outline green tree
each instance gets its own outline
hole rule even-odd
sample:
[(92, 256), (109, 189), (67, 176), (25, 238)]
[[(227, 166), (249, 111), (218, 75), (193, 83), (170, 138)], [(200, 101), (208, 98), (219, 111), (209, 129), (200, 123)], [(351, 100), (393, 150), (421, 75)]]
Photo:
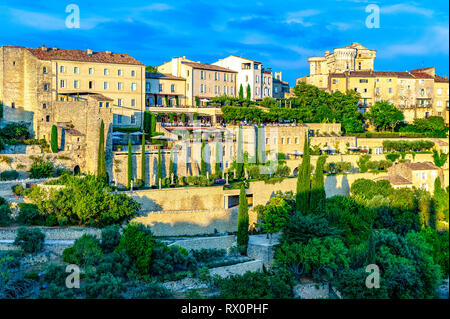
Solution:
[(268, 234), (269, 234), (272, 239), (272, 234), (276, 233), (284, 229), (288, 221), (291, 208), (289, 204), (284, 198), (283, 196), (275, 196), (270, 199), (269, 204), (265, 205), (259, 205), (254, 208), (258, 214), (258, 219), (260, 222), (257, 226), (261, 226), (262, 230)]
[(239, 250), (241, 254), (245, 255), (247, 254), (247, 250), (249, 238), (249, 234), (248, 232), (249, 226), (248, 203), (244, 184), (242, 184), (240, 189), (239, 200), (238, 224), (237, 237), (237, 243)]
[(174, 172), (174, 165), (173, 158), (174, 160), (174, 155), (173, 148), (170, 153), (169, 166), (169, 172), (168, 176), (171, 177)]
[(50, 141), (51, 145), (51, 150), (53, 153), (57, 153), (58, 151), (58, 130), (56, 125), (52, 125)]
[(216, 148), (215, 157), (215, 172), (214, 172), (217, 178), (221, 178), (222, 174), (221, 166), (220, 165), (222, 162), (222, 146), (221, 142), (218, 141), (217, 140), (215, 150)]
[(97, 175), (100, 180), (106, 183), (108, 182), (107, 179), (106, 165), (105, 152), (105, 145), (104, 128), (104, 124), (103, 119), (100, 124), (99, 141), (98, 154), (97, 171)]
[(239, 179), (243, 179), (244, 177), (244, 158), (243, 143), (242, 128), (239, 126), (238, 130), (237, 149), (236, 164), (237, 162), (236, 173), (236, 178)]
[(393, 131), (398, 124), (404, 120), (404, 116), (402, 111), (398, 109), (392, 104), (386, 101), (377, 101), (370, 109), (365, 115), (369, 122), (379, 130), (386, 131), (389, 127)]
[(244, 85), (240, 84), (239, 93), (239, 99), (242, 100), (244, 99), (244, 93), (243, 86)]
[(163, 177), (162, 162), (161, 146), (158, 146), (158, 157), (157, 170), (157, 174), (158, 184), (160, 179), (161, 181)]
[(364, 173), (368, 171), (368, 166), (367, 166), (371, 158), (371, 156), (369, 155), (363, 155), (358, 159), (357, 164), (359, 168), (360, 173)]
[(131, 182), (133, 178), (132, 161), (132, 150), (131, 139), (129, 139), (128, 144), (127, 163), (127, 188), (130, 189), (131, 187)]
[(317, 161), (316, 168), (311, 188), (311, 195), (310, 200), (311, 212), (317, 214), (322, 214), (325, 212), (326, 196), (325, 188), (324, 183), (324, 175), (323, 173), (326, 160), (326, 156), (320, 156)]
[(146, 133), (148, 137), (151, 137), (152, 129), (151, 127), (152, 123), (152, 113), (149, 111), (144, 111), (143, 129), (145, 133)]
[(149, 65), (147, 67), (146, 65), (145, 71), (149, 73), (156, 73), (158, 72), (156, 67)]
[(201, 162), (200, 173), (202, 176), (206, 176), (207, 174), (207, 164), (204, 157), (205, 157), (206, 150), (205, 141), (202, 141), (201, 150), (200, 149)]
[(146, 154), (145, 148), (146, 142), (145, 135), (145, 131), (143, 131), (142, 134), (141, 153), (141, 179), (143, 186), (145, 186), (146, 178)]
[(442, 167), (445, 163), (447, 161), (448, 155), (447, 153), (438, 153), (438, 151), (437, 150), (433, 150), (433, 160), (435, 165), (439, 167)]
[(375, 243), (374, 232), (375, 231), (371, 230), (368, 241), (368, 246), (366, 263), (369, 264), (375, 264), (376, 262), (376, 248)]
[(247, 100), (251, 100), (251, 89), (250, 84), (247, 85), (246, 98)]
[(303, 214), (307, 214), (310, 207), (311, 180), (311, 169), (309, 149), (309, 144), (308, 137), (309, 136), (305, 135), (304, 147), (303, 154), (302, 163), (299, 168), (298, 172), (296, 196), (296, 210)]

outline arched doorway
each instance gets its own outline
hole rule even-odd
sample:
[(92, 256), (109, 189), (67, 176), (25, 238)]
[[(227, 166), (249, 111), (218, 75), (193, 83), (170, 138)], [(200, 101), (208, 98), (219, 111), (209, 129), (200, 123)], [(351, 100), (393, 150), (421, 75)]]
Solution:
[(81, 173), (79, 165), (76, 165), (74, 168), (74, 175), (79, 175)]

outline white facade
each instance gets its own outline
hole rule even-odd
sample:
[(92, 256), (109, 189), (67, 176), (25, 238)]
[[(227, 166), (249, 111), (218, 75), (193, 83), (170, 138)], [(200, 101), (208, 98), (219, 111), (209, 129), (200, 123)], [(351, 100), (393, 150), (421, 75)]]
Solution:
[[(257, 100), (261, 99), (267, 96), (272, 96), (272, 79), (266, 79), (266, 84), (264, 84), (264, 78), (269, 75), (263, 73), (263, 66), (261, 62), (256, 61), (232, 55), (229, 56), (229, 57), (222, 59), (212, 64), (219, 66), (238, 72), (237, 77), (236, 95), (239, 95), (240, 86), (242, 85), (245, 99), (247, 95), (247, 86), (250, 85), (251, 93), (251, 100)], [(269, 95), (264, 95), (264, 87), (266, 87), (266, 93)]]

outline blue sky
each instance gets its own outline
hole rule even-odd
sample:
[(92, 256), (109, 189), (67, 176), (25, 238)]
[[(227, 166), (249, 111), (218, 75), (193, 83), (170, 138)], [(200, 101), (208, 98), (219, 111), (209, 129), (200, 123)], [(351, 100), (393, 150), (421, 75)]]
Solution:
[[(51, 47), (87, 49), (128, 53), (148, 65), (159, 65), (175, 56), (185, 56), (192, 60), (210, 63), (232, 54), (239, 55), (260, 61), (275, 71), (283, 70), (283, 78), (294, 85), (296, 78), (310, 73), (307, 58), (313, 55), (323, 55), (324, 51), (358, 42), (371, 49), (378, 50), (374, 69), (400, 71), (427, 66), (435, 66), (438, 74), (449, 76), (449, 1), (402, 1), (326, 0), (306, 1), (298, 0), (276, 1), (259, 0), (195, 1), (174, 0), (168, 1), (133, 1), (99, 0), (93, 1), (71, 0), (52, 0), (40, 1), (16, 0), (12, 1), (0, 0), (0, 44), (18, 45), (35, 48), (44, 44)], [(80, 29), (70, 29), (66, 27), (66, 6), (73, 3), (80, 7)], [(380, 28), (367, 28), (365, 22), (368, 14), (365, 9), (370, 3), (380, 6)]]

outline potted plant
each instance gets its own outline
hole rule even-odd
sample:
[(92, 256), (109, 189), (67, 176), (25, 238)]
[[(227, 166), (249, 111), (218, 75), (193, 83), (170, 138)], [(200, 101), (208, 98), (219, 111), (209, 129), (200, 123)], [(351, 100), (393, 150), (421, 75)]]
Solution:
[(122, 145), (117, 145), (117, 147), (116, 148), (118, 152), (121, 152), (122, 150)]

